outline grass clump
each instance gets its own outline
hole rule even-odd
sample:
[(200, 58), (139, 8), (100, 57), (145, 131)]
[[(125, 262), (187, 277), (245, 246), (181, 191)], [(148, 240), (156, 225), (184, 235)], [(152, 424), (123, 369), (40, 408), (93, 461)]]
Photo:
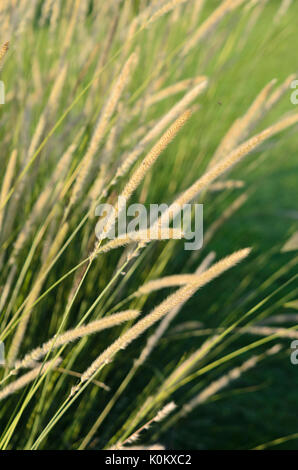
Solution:
[[(0, 178), (0, 339), (5, 345), (6, 363), (0, 370), (0, 449), (111, 449), (136, 448), (259, 448), (296, 441), (291, 409), (275, 426), (253, 434), (243, 425), (244, 441), (225, 424), (227, 433), (216, 434), (212, 420), (222, 421), (216, 400), (229, 404), (226, 410), (253, 409), (256, 402), (273, 403), (283, 390), (273, 387), (290, 362), (287, 348), (291, 339), (296, 338), (297, 251), (297, 213), (293, 203), (297, 188), (296, 148), (298, 115), (290, 100), (291, 86), (298, 73), (293, 67), (295, 52), (286, 47), (295, 36), (298, 7), (295, 2), (168, 0), (99, 2), (74, 0), (67, 2), (2, 0), (0, 8), (1, 38), (0, 57), (1, 79), (5, 85), (5, 104), (1, 106), (2, 172)], [(204, 204), (205, 241), (199, 251), (184, 251), (184, 232), (171, 228), (166, 236), (158, 230), (165, 220), (172, 220), (181, 206), (193, 202)], [(148, 230), (106, 241), (124, 210), (119, 200), (126, 203), (168, 203), (168, 208)], [(108, 203), (115, 209), (97, 237), (95, 210), (99, 203)], [(261, 384), (266, 363), (269, 384)], [(203, 425), (195, 416), (196, 411), (204, 415)]]

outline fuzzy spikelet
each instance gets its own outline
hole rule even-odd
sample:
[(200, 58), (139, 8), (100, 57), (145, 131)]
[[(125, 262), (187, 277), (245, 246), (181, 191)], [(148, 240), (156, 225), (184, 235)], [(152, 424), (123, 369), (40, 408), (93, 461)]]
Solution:
[(194, 86), (202, 82), (206, 82), (207, 78), (206, 76), (200, 76), (198, 77), (182, 80), (161, 90), (150, 96), (148, 98), (145, 102), (145, 107), (151, 106), (156, 103), (173, 95), (187, 90), (190, 86)]
[(208, 84), (208, 80), (206, 79), (201, 82), (184, 95), (184, 97), (164, 116), (160, 119), (146, 135), (136, 147), (126, 157), (123, 162), (117, 170), (116, 175), (112, 183), (115, 184), (119, 178), (125, 175), (135, 162), (144, 150), (147, 145), (154, 139), (175, 119), (192, 103), (197, 96), (205, 90)]
[(183, 239), (184, 234), (178, 229), (174, 229), (162, 230), (156, 234), (150, 234), (150, 228), (146, 230), (141, 230), (137, 232), (128, 233), (125, 237), (120, 237), (110, 241), (96, 251), (96, 254), (105, 253), (117, 248), (121, 247), (126, 246), (132, 243), (139, 242), (148, 243), (155, 240)]
[(28, 384), (34, 380), (40, 374), (41, 370), (44, 372), (48, 370), (56, 367), (62, 362), (62, 358), (58, 358), (53, 361), (49, 361), (42, 365), (39, 365), (29, 372), (25, 374), (18, 379), (8, 385), (2, 390), (0, 392), (0, 400), (1, 400), (23, 388)]
[(252, 128), (256, 126), (265, 111), (265, 108), (269, 94), (277, 80), (275, 79), (269, 82), (258, 95), (248, 110), (243, 117), (237, 119), (231, 127), (223, 139), (215, 153), (210, 163), (213, 164), (217, 162), (224, 157), (248, 137)]
[(298, 331), (292, 330), (293, 329), (280, 328), (276, 328), (264, 326), (251, 326), (253, 327), (243, 328), (241, 331), (244, 333), (248, 332), (256, 335), (265, 336), (269, 336), (274, 335), (277, 337), (281, 338), (298, 339)]
[[(102, 353), (98, 357), (82, 375), (81, 379), (81, 383), (88, 381), (101, 367), (110, 362), (115, 354), (121, 350), (125, 349), (129, 344), (142, 334), (171, 310), (184, 302), (188, 299), (201, 287), (220, 275), (222, 273), (248, 256), (251, 249), (247, 248), (236, 252), (215, 264), (201, 275), (199, 279), (192, 283), (181, 288), (167, 298), (160, 304), (149, 314), (138, 322), (131, 328), (121, 336)], [(79, 387), (73, 387), (72, 394), (76, 393)]]
[(156, 10), (148, 20), (146, 26), (157, 20), (159, 18), (167, 13), (179, 5), (181, 5), (187, 1), (188, 0), (166, 0), (163, 5)]
[(227, 189), (236, 189), (243, 188), (245, 185), (244, 181), (238, 180), (227, 180), (225, 181), (221, 181), (211, 184), (209, 188), (209, 191), (219, 191)]
[(291, 5), (293, 1), (294, 0), (282, 0), (281, 4), (274, 18), (274, 22), (277, 23), (284, 17)]
[(7, 52), (9, 48), (9, 41), (6, 41), (2, 46), (0, 50), (0, 68), (2, 64), (2, 63)]
[[(143, 160), (141, 164), (133, 174), (124, 188), (120, 196), (122, 203), (127, 202), (142, 181), (149, 170), (153, 165), (159, 156), (176, 136), (180, 130), (190, 117), (192, 113), (187, 109), (170, 127), (162, 136), (149, 152)], [(103, 230), (103, 238), (108, 237), (116, 221), (123, 209), (120, 204), (117, 204), (115, 211), (109, 218), (106, 225)]]
[(167, 418), (176, 408), (176, 404), (172, 401), (164, 406), (157, 414), (157, 415), (132, 434), (127, 438), (126, 438), (124, 442), (120, 442), (108, 450), (119, 450), (123, 448), (123, 446), (136, 442), (140, 437), (141, 433), (145, 430), (149, 429), (152, 424), (156, 422), (160, 422)]
[(162, 410), (159, 411), (156, 416), (153, 420), (155, 422), (159, 422), (163, 420), (176, 408), (176, 404), (172, 401), (163, 407)]
[(142, 286), (138, 290), (135, 294), (136, 296), (149, 294), (154, 291), (169, 287), (185, 285), (197, 281), (198, 276), (194, 274), (182, 274), (176, 275), (166, 276), (162, 278), (150, 281)]
[(290, 74), (286, 79), (271, 95), (268, 99), (266, 105), (265, 104), (266, 112), (270, 110), (275, 106), (285, 93), (287, 93), (293, 80), (297, 78), (297, 74)]
[(44, 112), (40, 117), (33, 135), (31, 141), (28, 151), (28, 155), (27, 160), (31, 160), (29, 159), (32, 158), (36, 151), (40, 142), (43, 133), (46, 125), (46, 117)]
[[(147, 342), (135, 364), (136, 368), (143, 364), (151, 353), (165, 332), (168, 328), (170, 324), (177, 315), (182, 308), (184, 304), (184, 302), (178, 306), (172, 309), (162, 320), (154, 333), (148, 338)], [(214, 258), (213, 253), (212, 253), (207, 256), (199, 266), (196, 271), (193, 277), (197, 277), (198, 276), (208, 269)], [(145, 284), (141, 289), (147, 285)]]
[(298, 231), (296, 231), (287, 241), (284, 245), (281, 250), (281, 252), (285, 252), (294, 251), (298, 250)]
[(99, 118), (99, 120), (95, 129), (89, 146), (85, 155), (82, 160), (77, 180), (74, 186), (69, 206), (72, 206), (76, 201), (82, 190), (91, 168), (92, 167), (93, 159), (105, 134), (109, 121), (113, 114), (116, 108), (116, 106), (127, 83), (133, 67), (137, 60), (137, 56), (134, 52), (128, 59), (123, 68), (118, 79), (112, 89), (108, 100)]
[(212, 159), (211, 160), (210, 165), (214, 164), (224, 157), (236, 147), (242, 141), (247, 138), (250, 133), (256, 126), (259, 123), (260, 119), (264, 117), (289, 89), (292, 82), (296, 77), (296, 75), (292, 74), (269, 96), (272, 89), (276, 82), (276, 79), (271, 80), (261, 91), (243, 117), (237, 119), (231, 127), (221, 142)]
[(208, 386), (188, 403), (184, 405), (181, 411), (180, 416), (184, 416), (190, 413), (194, 408), (200, 404), (204, 403), (206, 401), (220, 390), (226, 387), (233, 381), (239, 378), (242, 374), (256, 366), (258, 362), (266, 357), (276, 354), (282, 349), (282, 345), (275, 345), (263, 354), (258, 356), (253, 356), (242, 364), (242, 365), (231, 370), (226, 374), (219, 379), (213, 382)]
[(298, 123), (298, 114), (293, 114), (279, 121), (275, 124), (269, 127), (260, 133), (251, 138), (242, 144), (233, 151), (225, 158), (210, 169), (190, 187), (180, 195), (156, 223), (163, 224), (163, 221), (168, 219), (170, 215), (173, 219), (179, 210), (180, 211), (183, 206), (191, 201), (199, 194), (201, 190), (209, 186), (217, 178), (231, 168), (243, 158), (250, 153), (268, 139), (274, 135), (295, 124)]
[[(2, 207), (12, 185), (12, 181), (13, 179), (16, 166), (17, 158), (17, 151), (18, 150), (14, 149), (9, 159), (6, 171), (5, 172), (3, 182), (1, 187), (0, 200), (0, 207)], [(4, 214), (4, 209), (3, 207), (0, 211), (0, 229), (1, 231), (2, 222)]]
[(46, 355), (52, 349), (74, 341), (87, 335), (93, 334), (108, 328), (121, 324), (121, 323), (135, 319), (140, 313), (136, 310), (129, 310), (120, 312), (99, 320), (97, 320), (86, 325), (67, 331), (59, 336), (51, 339), (45, 343), (40, 347), (35, 349), (26, 355), (22, 360), (16, 361), (14, 368), (16, 370), (23, 368), (31, 367), (34, 363)]
[(178, 117), (178, 118), (163, 135), (156, 144), (147, 155), (139, 167), (134, 173), (126, 185), (121, 195), (127, 200), (129, 199), (140, 183), (143, 179), (145, 175), (150, 168), (155, 162), (159, 156), (176, 136), (180, 130), (190, 117), (192, 113), (188, 110)]
[(193, 49), (201, 41), (208, 35), (212, 32), (212, 31), (217, 25), (228, 13), (244, 3), (244, 0), (224, 0), (219, 6), (203, 23), (194, 33), (184, 47), (182, 53), (183, 56), (187, 55), (191, 49)]

